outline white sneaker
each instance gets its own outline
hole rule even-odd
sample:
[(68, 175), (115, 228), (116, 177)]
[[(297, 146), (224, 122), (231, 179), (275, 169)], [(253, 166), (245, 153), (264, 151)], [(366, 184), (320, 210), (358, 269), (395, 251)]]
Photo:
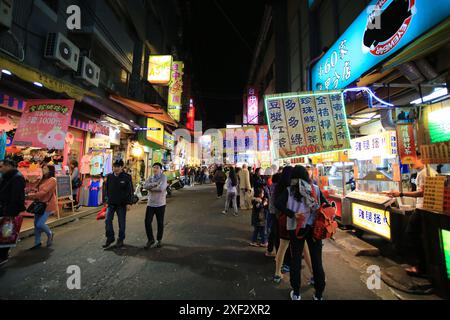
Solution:
[(313, 300), (317, 300), (318, 301), (323, 300), (323, 296), (322, 298), (317, 298), (315, 294), (313, 296)]
[(227, 215), (227, 211), (223, 210), (225, 211), (222, 211), (222, 214)]
[(299, 294), (298, 296), (294, 294), (294, 293), (293, 289), (290, 293), (291, 300), (298, 301), (302, 300), (301, 299), (301, 297)]

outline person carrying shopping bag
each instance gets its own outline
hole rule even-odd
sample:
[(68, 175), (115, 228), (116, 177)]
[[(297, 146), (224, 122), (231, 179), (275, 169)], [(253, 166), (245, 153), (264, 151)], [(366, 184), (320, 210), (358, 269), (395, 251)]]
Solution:
[(37, 192), (28, 194), (25, 198), (35, 200), (27, 211), (34, 213), (35, 239), (35, 243), (31, 250), (41, 248), (41, 233), (44, 232), (47, 236), (47, 247), (51, 247), (53, 244), (54, 234), (50, 229), (46, 223), (50, 215), (55, 214), (57, 210), (57, 197), (56, 192), (57, 182), (55, 176), (55, 167), (51, 165), (43, 165), (42, 170), (43, 176), (37, 187)]

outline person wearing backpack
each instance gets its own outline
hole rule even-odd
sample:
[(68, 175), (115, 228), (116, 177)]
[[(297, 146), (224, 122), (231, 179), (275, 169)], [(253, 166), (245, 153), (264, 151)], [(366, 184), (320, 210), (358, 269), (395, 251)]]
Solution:
[(234, 216), (238, 217), (237, 198), (237, 191), (238, 181), (236, 173), (234, 168), (232, 166), (229, 171), (229, 175), (226, 181), (227, 191), (227, 193), (225, 205), (225, 210), (221, 212), (226, 215), (227, 215), (229, 207), (231, 202), (234, 210)]
[(322, 241), (314, 238), (313, 233), (314, 224), (319, 207), (319, 201), (320, 189), (316, 186), (312, 184), (309, 174), (305, 167), (299, 165), (294, 168), (291, 179), (291, 185), (276, 201), (275, 205), (277, 209), (284, 213), (287, 217), (287, 229), (290, 235), (291, 259), (290, 281), (292, 289), (290, 296), (292, 300), (301, 300), (300, 292), (301, 282), (301, 265), (305, 242), (307, 243), (310, 252), (313, 272), (315, 293), (313, 297), (314, 300), (322, 300), (325, 287), (325, 274), (322, 262)]

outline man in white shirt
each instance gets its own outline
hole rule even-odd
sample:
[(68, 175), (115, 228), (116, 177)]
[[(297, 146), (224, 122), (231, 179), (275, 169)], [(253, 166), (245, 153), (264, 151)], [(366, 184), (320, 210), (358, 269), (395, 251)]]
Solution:
[[(422, 226), (422, 217), (420, 213), (416, 211), (409, 217), (408, 224), (405, 231), (408, 238), (409, 239), (410, 249), (414, 256), (415, 261), (413, 266), (405, 269), (408, 274), (414, 276), (418, 276), (423, 275), (426, 271), (426, 265), (425, 250), (423, 245), (422, 234), (423, 233)], [(432, 168), (427, 169), (423, 163), (419, 153), (418, 153), (416, 162), (412, 166), (412, 168), (418, 170), (417, 178), (416, 179), (417, 191), (407, 192), (390, 192), (389, 195), (395, 197), (412, 197), (417, 198), (417, 204), (422, 206), (423, 202), (425, 178), (428, 177), (434, 177), (439, 174)]]

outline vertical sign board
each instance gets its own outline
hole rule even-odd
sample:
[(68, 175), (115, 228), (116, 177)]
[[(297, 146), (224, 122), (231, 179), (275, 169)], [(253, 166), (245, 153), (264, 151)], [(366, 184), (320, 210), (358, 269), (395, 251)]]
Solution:
[(175, 61), (172, 63), (171, 74), (171, 81), (169, 86), (168, 105), (168, 112), (171, 117), (176, 121), (180, 121), (181, 105), (182, 101), (183, 81), (183, 72), (184, 66), (183, 62), (179, 61)]
[(350, 149), (350, 136), (345, 111), (345, 106), (342, 92), (337, 91), (333, 92), (325, 92), (271, 95), (265, 97), (265, 104), (271, 137), (275, 144), (275, 152), (274, 159), (284, 159), (321, 153), (335, 151), (346, 150)]
[(411, 124), (398, 124), (397, 127), (398, 152), (402, 164), (415, 164), (417, 157), (413, 125)]
[(33, 147), (47, 149), (63, 150), (65, 145), (65, 141), (73, 110), (74, 104), (74, 100), (28, 100), (25, 109), (21, 116), (19, 124), (14, 137), (13, 145), (25, 147)]
[(322, 58), (315, 64), (312, 70), (312, 90), (332, 90), (344, 88), (358, 79), (366, 72), (397, 52), (401, 49), (444, 20), (450, 15), (450, 0), (431, 1), (427, 0), (373, 0)]
[(247, 122), (244, 123), (251, 124), (258, 124), (259, 118), (259, 102), (257, 90), (254, 88), (250, 87), (248, 90), (247, 101)]
[(189, 111), (187, 115), (187, 123), (186, 125), (187, 129), (192, 131), (194, 130), (195, 116), (195, 108), (194, 104), (193, 99), (190, 99), (190, 102)]

